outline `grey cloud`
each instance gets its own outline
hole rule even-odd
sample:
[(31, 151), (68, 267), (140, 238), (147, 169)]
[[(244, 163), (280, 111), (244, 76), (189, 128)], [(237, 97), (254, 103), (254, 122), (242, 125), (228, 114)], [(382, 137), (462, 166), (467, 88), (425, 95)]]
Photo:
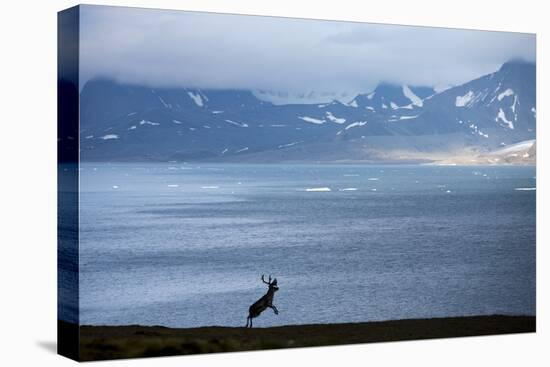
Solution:
[(114, 78), (120, 81), (158, 86), (181, 86), (211, 88), (235, 88), (260, 89), (295, 92), (324, 91), (351, 93), (369, 91), (380, 81), (432, 86), (457, 84), (495, 70), (504, 62), (515, 57), (535, 61), (535, 36), (530, 34), (478, 31), (295, 19), (109, 7), (83, 6), (81, 16), (81, 72), (84, 81), (97, 76)]

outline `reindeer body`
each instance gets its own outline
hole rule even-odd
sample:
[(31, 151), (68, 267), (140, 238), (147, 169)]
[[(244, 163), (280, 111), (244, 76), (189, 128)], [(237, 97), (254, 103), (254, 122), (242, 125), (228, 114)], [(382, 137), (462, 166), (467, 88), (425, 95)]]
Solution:
[(246, 327), (252, 328), (252, 319), (259, 316), (262, 312), (268, 308), (273, 309), (274, 313), (278, 315), (278, 310), (273, 304), (273, 300), (275, 292), (279, 289), (277, 286), (277, 280), (275, 279), (271, 282), (271, 276), (269, 276), (269, 279), (266, 283), (262, 274), (262, 281), (269, 286), (267, 293), (263, 296), (257, 301), (249, 307), (249, 314), (247, 320)]

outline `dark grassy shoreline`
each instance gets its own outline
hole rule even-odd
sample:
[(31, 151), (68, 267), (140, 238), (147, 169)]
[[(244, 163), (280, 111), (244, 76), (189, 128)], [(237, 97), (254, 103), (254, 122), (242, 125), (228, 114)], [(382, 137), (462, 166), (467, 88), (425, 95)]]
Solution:
[[(375, 322), (336, 324), (292, 325), (288, 326), (249, 329), (233, 327), (207, 327), (180, 329), (157, 326), (80, 326), (80, 351), (78, 359), (82, 361), (207, 353), (334, 345), (454, 337), (536, 332), (536, 316), (510, 316), (494, 315), (483, 316), (399, 320)], [(74, 335), (78, 326), (59, 321), (58, 325), (60, 337)], [(60, 354), (66, 354), (60, 349)]]

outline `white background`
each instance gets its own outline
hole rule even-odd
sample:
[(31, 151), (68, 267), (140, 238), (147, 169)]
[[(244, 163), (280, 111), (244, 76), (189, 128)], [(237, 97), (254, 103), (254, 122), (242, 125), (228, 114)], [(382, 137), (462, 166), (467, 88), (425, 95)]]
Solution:
[[(0, 196), (0, 262), (0, 366), (28, 365), (32, 366), (69, 365), (74, 363), (55, 354), (56, 324), (56, 11), (78, 4), (74, 1), (48, 0), (44, 1), (2, 1), (0, 13)], [(236, 0), (232, 1), (212, 0), (105, 1), (95, 0), (96, 4), (121, 5), (326, 19), (529, 32), (537, 33), (538, 104), (537, 245), (537, 333), (524, 335), (462, 338), (430, 341), (383, 343), (355, 346), (315, 348), (269, 352), (255, 352), (133, 360), (99, 363), (112, 366), (145, 365), (173, 366), (183, 364), (197, 366), (223, 365), (232, 366), (336, 365), (353, 365), (462, 366), (466, 365), (539, 366), (550, 360), (544, 346), (550, 345), (548, 284), (550, 261), (547, 248), (549, 236), (543, 222), (548, 219), (548, 193), (547, 152), (548, 130), (546, 126), (549, 74), (549, 48), (550, 28), (544, 1), (465, 0), (457, 1), (398, 0), (368, 1), (337, 0), (331, 2), (290, 0)]]

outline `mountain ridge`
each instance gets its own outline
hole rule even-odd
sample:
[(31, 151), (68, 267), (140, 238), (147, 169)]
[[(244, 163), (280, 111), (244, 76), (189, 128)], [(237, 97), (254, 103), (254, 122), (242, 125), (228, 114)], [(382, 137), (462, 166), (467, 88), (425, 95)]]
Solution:
[[(535, 64), (523, 62), (504, 63), (497, 71), (437, 93), (433, 88), (382, 83), (371, 93), (361, 93), (346, 103), (336, 100), (327, 103), (278, 105), (258, 98), (253, 90), (223, 90), (188, 88), (156, 88), (118, 83), (107, 79), (91, 80), (83, 86), (81, 93), (80, 129), (81, 157), (84, 161), (149, 160), (219, 160), (254, 154), (281, 156), (278, 151), (285, 150), (289, 153), (310, 148), (312, 156), (305, 160), (331, 161), (342, 147), (368, 144), (367, 149), (355, 150), (349, 160), (363, 161), (365, 157), (361, 152), (367, 150), (388, 151), (392, 145), (397, 144), (396, 148), (426, 153), (434, 150), (433, 142), (422, 147), (423, 141), (434, 140), (440, 152), (455, 150), (460, 147), (481, 152), (489, 152), (506, 145), (536, 138), (536, 117)], [(312, 149), (321, 144), (326, 151)], [(300, 157), (288, 157), (284, 159), (307, 158), (305, 153)]]

